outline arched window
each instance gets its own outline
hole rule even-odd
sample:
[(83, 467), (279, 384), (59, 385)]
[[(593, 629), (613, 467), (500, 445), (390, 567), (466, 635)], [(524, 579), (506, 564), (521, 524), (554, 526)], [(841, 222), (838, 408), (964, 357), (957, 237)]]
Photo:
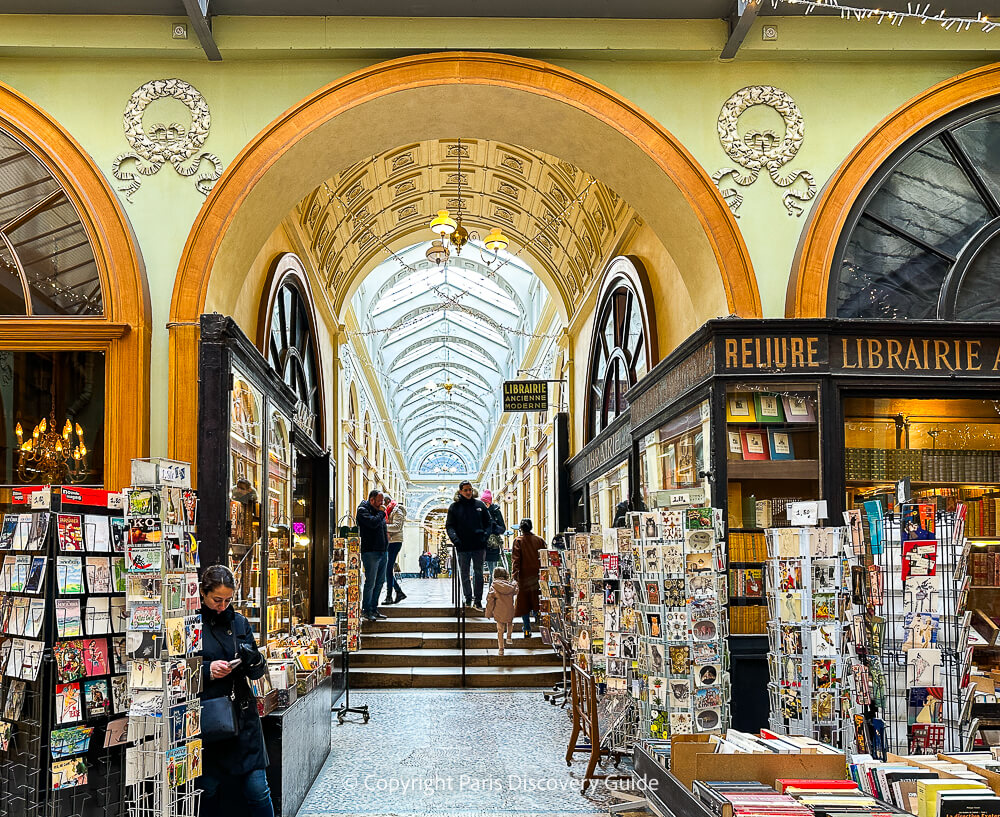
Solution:
[(321, 444), (323, 436), (322, 393), (318, 349), (315, 338), (313, 313), (305, 269), (300, 259), (292, 253), (284, 253), (275, 261), (266, 305), (265, 320), (259, 322), (262, 329), (262, 341), (260, 345), (273, 369), (278, 372), (296, 395), (296, 423)]
[(831, 274), (828, 315), (846, 318), (976, 320), (1000, 320), (1000, 99), (994, 97), (953, 112), (929, 126), (898, 148), (871, 178), (856, 201), (842, 232)]
[(656, 356), (655, 324), (653, 320), (653, 309), (645, 270), (637, 259), (620, 256), (611, 261), (605, 273), (599, 295), (588, 369), (587, 441), (599, 434), (626, 409), (625, 392), (654, 365)]

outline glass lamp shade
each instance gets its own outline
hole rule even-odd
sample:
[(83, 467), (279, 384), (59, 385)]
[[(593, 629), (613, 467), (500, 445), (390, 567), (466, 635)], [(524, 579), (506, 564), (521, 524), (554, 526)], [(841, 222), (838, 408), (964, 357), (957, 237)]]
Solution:
[(425, 253), (425, 256), (429, 262), (437, 266), (443, 265), (450, 258), (450, 252), (441, 239), (435, 239), (427, 249)]
[(487, 236), (484, 242), (485, 247), (489, 250), (495, 253), (505, 249), (509, 246), (509, 241), (500, 228), (493, 228)]
[(457, 226), (456, 222), (450, 215), (449, 210), (438, 210), (436, 217), (430, 222), (430, 229), (435, 233), (443, 237), (450, 236), (455, 230)]

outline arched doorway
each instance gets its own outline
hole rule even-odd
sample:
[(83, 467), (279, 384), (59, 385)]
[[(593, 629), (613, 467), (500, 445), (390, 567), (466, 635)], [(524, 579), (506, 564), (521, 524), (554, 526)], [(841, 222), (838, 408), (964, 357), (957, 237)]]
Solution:
[[(269, 126), (248, 145), (215, 186), (191, 232), (181, 260), (171, 306), (171, 381), (196, 383), (197, 316), (210, 308), (227, 314), (257, 250), (256, 237), (268, 235), (282, 217), (333, 168), (343, 168), (398, 144), (401, 132), (417, 141), (459, 132), (531, 146), (595, 172), (639, 211), (670, 253), (687, 288), (699, 292), (709, 316), (724, 313), (750, 317), (760, 315), (760, 301), (748, 253), (731, 214), (706, 173), (674, 137), (633, 105), (592, 81), (556, 66), (501, 54), (446, 53), (409, 57), (365, 68), (314, 93)], [(192, 457), (195, 442), (187, 432), (194, 420), (195, 406), (188, 397), (173, 400), (170, 409), (170, 450), (175, 457)], [(342, 282), (347, 293), (355, 281)], [(458, 88), (463, 104), (454, 104)]]
[[(131, 458), (149, 455), (149, 371), (151, 328), (151, 309), (144, 266), (124, 212), (101, 171), (79, 144), (46, 112), (8, 86), (0, 83), (0, 126), (5, 142), (3, 161), (10, 175), (19, 163), (32, 168), (19, 196), (4, 189), (4, 245), (8, 252), (2, 260), (5, 269), (18, 272), (24, 283), (24, 299), (36, 300), (34, 305), (22, 302), (22, 310), (4, 309), (0, 324), (0, 348), (8, 352), (70, 353), (94, 352), (103, 357), (103, 377), (88, 382), (103, 383), (103, 466), (100, 481), (107, 488), (118, 489), (129, 484)], [(36, 228), (18, 236), (18, 230), (29, 226), (38, 221)], [(34, 249), (20, 252), (13, 246), (19, 242)]]

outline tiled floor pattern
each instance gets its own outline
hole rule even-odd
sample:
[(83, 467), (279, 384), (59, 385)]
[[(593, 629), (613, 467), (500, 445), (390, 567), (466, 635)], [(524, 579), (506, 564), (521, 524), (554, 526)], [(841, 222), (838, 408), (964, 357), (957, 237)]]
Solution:
[(617, 800), (600, 781), (593, 783), (585, 796), (580, 787), (586, 766), (583, 754), (567, 768), (564, 757), (571, 727), (566, 710), (545, 703), (540, 691), (503, 691), (429, 690), (373, 691), (352, 691), (351, 705), (369, 704), (371, 722), (338, 724), (333, 717), (331, 754), (300, 809), (298, 817), (358, 816), (403, 817), (430, 815), (437, 817), (588, 817), (607, 814), (606, 806)]

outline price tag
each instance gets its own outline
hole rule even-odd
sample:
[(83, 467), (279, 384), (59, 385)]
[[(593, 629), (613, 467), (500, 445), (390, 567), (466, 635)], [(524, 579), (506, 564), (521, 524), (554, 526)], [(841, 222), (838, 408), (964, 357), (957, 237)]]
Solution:
[(51, 488), (46, 487), (35, 491), (31, 495), (30, 506), (32, 510), (48, 510), (51, 506)]
[(670, 504), (673, 505), (690, 504), (690, 493), (672, 493), (670, 496)]
[(125, 506), (125, 497), (124, 493), (112, 493), (108, 495), (107, 507), (111, 510), (124, 510)]
[(182, 487), (189, 485), (189, 469), (187, 465), (174, 463), (170, 464), (161, 463), (159, 469), (159, 478), (162, 483), (168, 485), (174, 485)]
[(790, 526), (794, 527), (799, 526), (814, 526), (818, 524), (819, 508), (819, 502), (793, 502), (787, 504), (787, 514)]

